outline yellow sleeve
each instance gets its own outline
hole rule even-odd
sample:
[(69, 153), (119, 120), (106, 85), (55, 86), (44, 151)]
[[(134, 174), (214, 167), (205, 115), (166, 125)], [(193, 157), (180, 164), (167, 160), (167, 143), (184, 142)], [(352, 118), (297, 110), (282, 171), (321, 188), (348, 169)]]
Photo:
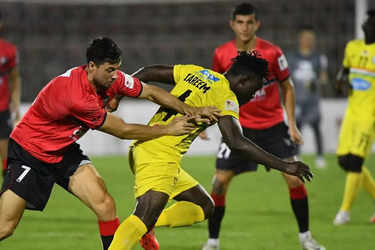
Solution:
[(183, 67), (183, 65), (175, 65), (173, 69), (173, 74), (174, 80), (176, 84), (181, 80), (181, 74)]
[(344, 56), (343, 65), (344, 68), (349, 68), (351, 67), (350, 60), (350, 52), (353, 46), (351, 46), (352, 44), (352, 42), (348, 42), (345, 48), (345, 52)]
[[(234, 93), (230, 91), (225, 91), (228, 93), (224, 94), (223, 95), (224, 90), (219, 91), (221, 90), (215, 92), (218, 94), (212, 93), (213, 97), (213, 98), (210, 99), (213, 100), (212, 106), (216, 106), (218, 108), (222, 111), (221, 114), (224, 115), (229, 115), (237, 119), (239, 119), (239, 104), (237, 99)], [(222, 93), (217, 93), (220, 92)]]

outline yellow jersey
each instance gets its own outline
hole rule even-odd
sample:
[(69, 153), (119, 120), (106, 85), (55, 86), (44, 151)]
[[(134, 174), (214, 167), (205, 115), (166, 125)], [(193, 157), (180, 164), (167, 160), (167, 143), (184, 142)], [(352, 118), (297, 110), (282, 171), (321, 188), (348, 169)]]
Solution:
[(349, 80), (353, 90), (348, 99), (347, 115), (352, 115), (357, 118), (366, 120), (375, 118), (375, 44), (367, 45), (365, 44), (364, 40), (351, 40), (347, 45), (345, 49), (345, 54), (343, 62), (343, 66), (350, 69)]
[[(237, 98), (230, 88), (229, 81), (223, 75), (209, 69), (194, 65), (175, 65), (173, 70), (175, 86), (170, 93), (189, 105), (197, 107), (208, 106), (215, 106), (221, 110), (221, 115), (230, 115), (239, 120), (239, 104)], [(183, 154), (187, 152), (194, 139), (208, 126), (204, 124), (202, 124), (189, 134), (181, 136), (165, 136), (150, 140), (144, 141), (139, 140), (134, 142), (134, 153), (140, 157), (136, 157), (137, 164), (152, 162), (178, 162), (182, 159)], [(173, 110), (161, 107), (150, 120), (149, 125), (164, 125), (170, 123), (174, 117), (180, 114)]]

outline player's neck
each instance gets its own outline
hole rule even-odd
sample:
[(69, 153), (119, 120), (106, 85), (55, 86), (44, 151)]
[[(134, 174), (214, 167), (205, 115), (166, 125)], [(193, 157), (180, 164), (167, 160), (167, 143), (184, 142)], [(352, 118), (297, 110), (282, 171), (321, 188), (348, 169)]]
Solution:
[(236, 38), (235, 41), (236, 49), (239, 51), (251, 51), (255, 48), (256, 44), (256, 35), (254, 35), (253, 38), (247, 41), (244, 41)]
[(308, 47), (300, 47), (299, 50), (302, 55), (307, 56), (311, 55), (312, 53), (312, 49)]

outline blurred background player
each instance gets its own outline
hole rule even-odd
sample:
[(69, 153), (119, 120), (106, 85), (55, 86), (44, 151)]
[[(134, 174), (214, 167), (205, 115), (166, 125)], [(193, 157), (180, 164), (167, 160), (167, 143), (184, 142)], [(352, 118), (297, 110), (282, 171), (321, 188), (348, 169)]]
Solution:
[[(9, 137), (13, 127), (13, 123), (17, 123), (20, 118), (20, 112), (19, 108), (20, 104), (21, 86), (20, 78), (18, 70), (18, 55), (17, 48), (11, 43), (1, 38), (0, 39), (0, 155), (2, 162), (2, 172), (4, 177), (7, 166), (7, 153)], [(2, 12), (0, 10), (0, 34), (3, 30), (4, 26), (4, 17)]]
[[(345, 52), (342, 68), (338, 74), (337, 79), (338, 88), (349, 88), (349, 91), (343, 91), (349, 93), (347, 107), (344, 119), (341, 127), (338, 146), (337, 150), (338, 162), (341, 168), (347, 172), (344, 193), (341, 207), (334, 220), (334, 225), (341, 225), (350, 221), (350, 211), (361, 182), (366, 191), (375, 199), (375, 182), (369, 170), (363, 164), (370, 151), (373, 144), (375, 133), (374, 124), (375, 120), (375, 29), (375, 9), (367, 11), (368, 17), (362, 26), (364, 33), (364, 39), (348, 41)], [(371, 216), (370, 221), (375, 224), (375, 216)]]
[(296, 51), (292, 51), (287, 54), (289, 67), (294, 85), (296, 100), (296, 113), (297, 127), (301, 130), (305, 124), (309, 125), (312, 129), (314, 135), (316, 151), (316, 166), (321, 168), (325, 167), (325, 162), (323, 154), (323, 146), (322, 135), (320, 125), (321, 120), (320, 101), (320, 84), (327, 84), (328, 80), (327, 68), (328, 64), (327, 57), (316, 50), (316, 35), (312, 26), (305, 26), (300, 29), (298, 35), (298, 47)]
[[(289, 76), (289, 71), (286, 59), (280, 48), (256, 36), (260, 23), (256, 16), (255, 7), (249, 3), (241, 3), (234, 8), (230, 22), (230, 26), (235, 34), (235, 39), (222, 45), (215, 50), (213, 61), (213, 69), (218, 72), (224, 73), (230, 66), (233, 58), (237, 55), (238, 51), (255, 51), (268, 62), (270, 73), (263, 88), (257, 91), (253, 99), (240, 107), (240, 120), (244, 135), (265, 150), (283, 159), (291, 161), (296, 160), (297, 149), (295, 145), (302, 143), (301, 135), (296, 125), (294, 112), (295, 108), (295, 96), (292, 82)], [(231, 152), (226, 143), (222, 141), (217, 155), (216, 170), (211, 195), (215, 203), (214, 214), (208, 220), (209, 239), (202, 250), (219, 249), (219, 235), (221, 223), (224, 216), (226, 204), (226, 196), (232, 177), (247, 171), (255, 171), (258, 163), (246, 160), (236, 152)], [(291, 205), (298, 224), (299, 232), (298, 238), (304, 250), (319, 250), (326, 249), (313, 239), (309, 230), (309, 212), (307, 192), (303, 182), (297, 177), (282, 173), (288, 186)], [(282, 98), (287, 116), (288, 126), (284, 123), (283, 109), (281, 103)], [(281, 90), (281, 97), (279, 91), (279, 86)]]
[[(181, 168), (181, 160), (194, 140), (209, 124), (197, 124), (197, 128), (188, 135), (180, 136), (166, 136), (150, 140), (136, 140), (130, 150), (130, 165), (135, 175), (135, 194), (137, 201), (134, 213), (123, 222), (118, 229), (109, 250), (129, 250), (146, 232), (151, 230), (156, 222), (156, 226), (186, 226), (205, 220), (212, 214), (213, 202), (209, 195), (197, 181)], [(239, 105), (248, 102), (263, 85), (264, 78), (266, 77), (268, 68), (266, 60), (257, 57), (255, 53), (242, 52), (234, 60), (233, 64), (225, 74), (220, 74), (196, 65), (156, 65), (143, 68), (133, 75), (142, 81), (149, 82), (155, 81), (175, 85), (170, 93), (189, 104), (197, 107), (211, 105), (223, 111), (218, 119), (218, 125), (223, 138), (227, 142), (229, 147), (241, 154), (248, 160), (253, 160), (296, 176), (310, 180), (311, 174), (307, 166), (300, 162), (290, 162), (284, 161), (266, 152), (244, 137), (238, 122), (239, 114)], [(149, 125), (164, 125), (170, 123), (177, 113), (169, 109), (161, 108), (150, 121)], [(146, 244), (141, 245), (148, 250), (155, 250), (160, 248), (156, 245)], [(169, 199), (175, 199), (177, 202), (162, 212)]]

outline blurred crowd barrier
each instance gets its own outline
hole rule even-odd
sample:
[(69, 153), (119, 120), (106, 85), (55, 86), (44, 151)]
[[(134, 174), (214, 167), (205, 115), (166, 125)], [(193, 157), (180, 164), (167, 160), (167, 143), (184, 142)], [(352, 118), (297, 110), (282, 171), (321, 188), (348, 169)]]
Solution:
[[(74, 4), (51, 1), (8, 1), (4, 2), (0, 1), (0, 6), (5, 15), (6, 25), (5, 37), (18, 46), (20, 53), (20, 69), (23, 82), (22, 101), (31, 102), (40, 90), (51, 78), (64, 72), (71, 67), (85, 63), (85, 49), (90, 39), (99, 36), (110, 36), (122, 47), (124, 54), (123, 71), (131, 73), (143, 65), (159, 63), (175, 64), (180, 63), (192, 63), (210, 67), (214, 48), (233, 37), (228, 25), (232, 7), (242, 1), (163, 1), (159, 3), (147, 3), (134, 1), (130, 4), (105, 4), (95, 4), (81, 3), (77, 0)], [(252, 0), (253, 4), (258, 7), (258, 16), (262, 24), (257, 35), (277, 44), (285, 51), (293, 49), (297, 46), (296, 31), (300, 25), (308, 24), (316, 27), (318, 44), (319, 49), (329, 57), (329, 75), (332, 80), (341, 63), (346, 42), (354, 37), (354, 22), (355, 0), (328, 0), (322, 1), (300, 0), (296, 1), (284, 0)], [(329, 87), (322, 92), (324, 97), (335, 97), (334, 89)]]

